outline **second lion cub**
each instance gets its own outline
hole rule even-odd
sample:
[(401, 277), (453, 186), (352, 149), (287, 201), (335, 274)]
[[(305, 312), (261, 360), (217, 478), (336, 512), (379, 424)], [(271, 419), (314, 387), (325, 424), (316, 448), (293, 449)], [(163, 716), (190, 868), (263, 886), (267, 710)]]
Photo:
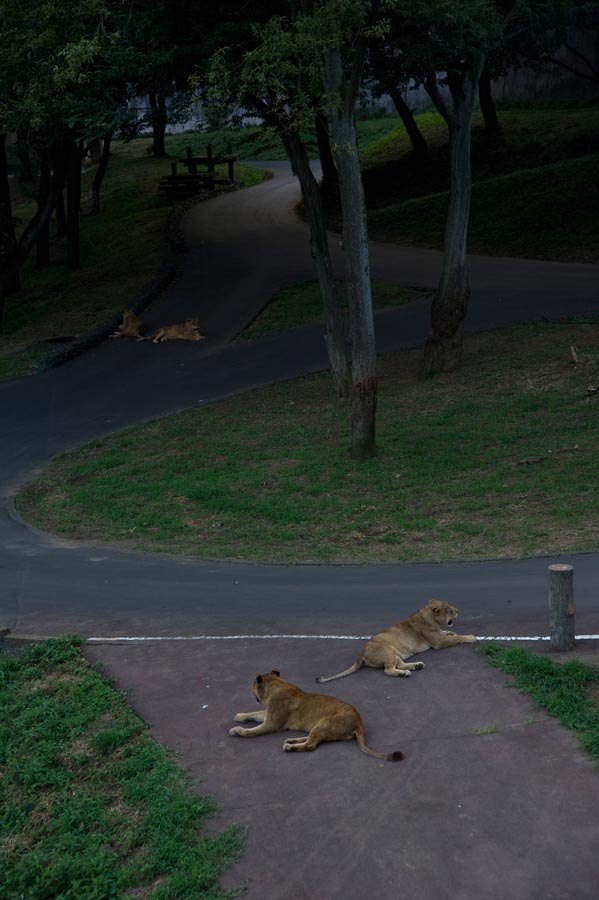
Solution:
[(155, 343), (163, 342), (169, 340), (189, 340), (198, 341), (204, 339), (204, 336), (199, 333), (199, 321), (196, 317), (181, 323), (165, 326), (158, 328), (151, 340)]

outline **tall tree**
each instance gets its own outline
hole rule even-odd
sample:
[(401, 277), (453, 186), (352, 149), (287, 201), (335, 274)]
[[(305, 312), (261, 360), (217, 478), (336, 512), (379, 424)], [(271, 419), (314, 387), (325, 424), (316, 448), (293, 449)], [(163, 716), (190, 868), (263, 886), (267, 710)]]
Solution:
[(22, 0), (17, 4), (4, 4), (0, 9), (3, 27), (0, 32), (0, 121), (26, 139), (27, 156), (32, 172), (39, 180), (38, 209), (20, 236), (0, 258), (0, 287), (4, 292), (34, 246), (38, 243), (40, 262), (48, 262), (47, 225), (53, 210), (59, 202), (69, 174), (69, 221), (67, 225), (69, 267), (77, 267), (79, 234), (78, 219), (82, 144), (116, 128), (125, 118), (131, 55), (126, 40), (128, 12), (119, 0), (64, 0), (59, 4), (51, 0)]
[(248, 34), (226, 34), (232, 44), (214, 53), (202, 95), (209, 108), (217, 108), (219, 112), (240, 106), (259, 117), (280, 136), (293, 170), (299, 180), (310, 231), (310, 246), (322, 295), (325, 321), (325, 338), (331, 370), (339, 396), (346, 397), (350, 391), (350, 375), (346, 331), (329, 251), (324, 212), (318, 183), (311, 169), (304, 134), (313, 127), (315, 118), (323, 118), (321, 65), (313, 57), (312, 38), (300, 29), (301, 16), (296, 13), (289, 18), (277, 16), (267, 17), (273, 11), (267, 6), (263, 9), (264, 21), (254, 22)]

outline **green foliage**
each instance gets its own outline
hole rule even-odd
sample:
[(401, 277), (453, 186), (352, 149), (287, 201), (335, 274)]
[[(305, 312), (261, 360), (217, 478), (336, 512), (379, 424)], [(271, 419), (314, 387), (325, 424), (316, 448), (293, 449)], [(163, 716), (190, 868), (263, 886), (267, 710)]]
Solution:
[(239, 834), (234, 828), (210, 836), (198, 833), (215, 807), (211, 799), (191, 794), (189, 781), (170, 756), (150, 738), (146, 727), (127, 706), (123, 695), (118, 693), (85, 662), (79, 638), (54, 639), (26, 650), (17, 658), (0, 656), (0, 801), (3, 812), (0, 821), (0, 846), (3, 855), (2, 900), (61, 898), (65, 900), (114, 900), (142, 891), (148, 896), (180, 900), (200, 896), (215, 900), (224, 896), (217, 884), (218, 873), (239, 854)]

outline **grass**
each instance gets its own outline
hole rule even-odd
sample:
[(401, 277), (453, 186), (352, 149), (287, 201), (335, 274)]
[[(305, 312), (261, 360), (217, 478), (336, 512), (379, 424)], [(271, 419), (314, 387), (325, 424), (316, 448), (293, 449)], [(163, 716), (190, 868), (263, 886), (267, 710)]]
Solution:
[[(76, 537), (121, 543), (128, 547), (204, 556), (292, 562), (358, 562), (436, 560), (543, 554), (599, 547), (599, 421), (594, 398), (587, 396), (586, 385), (596, 384), (599, 373), (599, 323), (590, 319), (575, 323), (530, 325), (468, 337), (461, 370), (426, 380), (418, 375), (420, 351), (385, 356), (379, 359), (378, 457), (361, 463), (348, 458), (350, 409), (335, 397), (329, 375), (322, 374), (272, 386), (110, 436), (55, 459), (45, 473), (17, 498), (18, 511), (40, 528)], [(580, 365), (572, 366), (569, 345), (578, 346)]]
[[(593, 263), (599, 261), (599, 232), (596, 212), (599, 201), (599, 154), (487, 179), (473, 185), (468, 244), (469, 252), (484, 254)], [(371, 212), (368, 218), (369, 235), (372, 239), (391, 241), (405, 245), (425, 245), (442, 249), (449, 194), (445, 192), (411, 200)]]
[(505, 648), (491, 642), (478, 648), (486, 657), (489, 663), (512, 676), (514, 686), (527, 693), (552, 716), (558, 718), (561, 723), (575, 732), (580, 745), (599, 763), (599, 707), (596, 701), (599, 682), (599, 668), (587, 665), (573, 659), (563, 663), (556, 663), (547, 656), (533, 653), (522, 647)]
[(108, 900), (131, 897), (161, 900), (224, 899), (217, 875), (240, 854), (240, 834), (233, 828), (207, 835), (203, 826), (214, 810), (213, 800), (192, 793), (189, 780), (166, 751), (153, 741), (145, 724), (127, 706), (123, 696), (85, 662), (78, 639), (55, 639), (27, 649), (17, 658), (0, 656), (0, 793), (2, 812), (0, 823), (0, 851), (2, 855), (2, 900), (55, 900)]
[[(44, 353), (34, 344), (52, 338), (84, 334), (114, 317), (146, 283), (156, 276), (167, 251), (166, 220), (171, 208), (158, 197), (157, 188), (160, 177), (168, 172), (168, 161), (138, 155), (143, 148), (116, 144), (103, 186), (100, 213), (93, 211), (89, 197), (93, 170), (83, 176), (83, 198), (81, 217), (81, 269), (66, 273), (66, 244), (63, 238), (52, 238), (52, 266), (39, 270), (35, 268), (34, 252), (22, 270), (23, 291), (8, 299), (3, 333), (0, 337), (0, 378), (14, 377), (34, 371), (36, 363)], [(15, 208), (18, 232), (25, 226), (34, 210), (24, 198)], [(237, 174), (248, 186), (263, 179), (264, 172), (240, 166)], [(54, 345), (49, 345), (45, 352), (50, 352)]]
[[(597, 263), (599, 256), (599, 233), (594, 212), (599, 204), (599, 107), (572, 109), (536, 109), (500, 110), (501, 133), (495, 136), (485, 133), (479, 113), (473, 117), (472, 144), (473, 194), (468, 246), (469, 252)], [(404, 129), (399, 127), (363, 150), (362, 162), (370, 238), (410, 245), (442, 247), (448, 198), (448, 149), (446, 125), (437, 113), (427, 112), (416, 117), (430, 147), (430, 159), (426, 164), (416, 159)], [(329, 198), (332, 226), (339, 228), (339, 218), (334, 198)]]
[[(286, 158), (281, 140), (271, 128), (255, 125), (242, 127), (218, 129), (203, 131), (187, 132), (169, 137), (167, 148), (170, 153), (183, 156), (187, 146), (191, 146), (195, 154), (205, 153), (208, 144), (211, 144), (215, 155), (226, 152), (227, 145), (231, 143), (232, 151), (245, 160), (282, 160)], [(359, 118), (356, 123), (359, 148), (364, 150), (398, 127), (400, 123), (399, 117), (384, 117)], [(318, 159), (318, 149), (315, 136), (311, 134), (304, 134), (310, 158)], [(149, 140), (143, 137), (139, 141), (149, 148)]]
[[(268, 305), (262, 312), (239, 337), (244, 340), (251, 340), (279, 331), (323, 321), (323, 305), (318, 282), (305, 282), (280, 291), (272, 297)], [(421, 299), (431, 298), (432, 292), (414, 288), (406, 288), (378, 281), (372, 283), (373, 309), (381, 309), (398, 306)], [(347, 310), (347, 298), (344, 283), (338, 281), (338, 287), (342, 295), (342, 308)]]

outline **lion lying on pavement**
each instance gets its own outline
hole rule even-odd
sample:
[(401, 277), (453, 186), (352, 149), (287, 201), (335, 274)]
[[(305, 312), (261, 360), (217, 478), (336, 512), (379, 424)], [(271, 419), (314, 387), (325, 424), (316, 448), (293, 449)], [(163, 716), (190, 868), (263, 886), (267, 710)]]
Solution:
[(126, 308), (123, 312), (123, 322), (118, 326), (117, 330), (110, 335), (111, 338), (118, 338), (125, 337), (134, 338), (140, 340), (144, 340), (143, 336), (147, 330), (145, 325), (141, 319), (137, 316), (133, 310)]
[(375, 668), (384, 668), (385, 675), (409, 677), (412, 671), (424, 668), (424, 662), (409, 663), (405, 662), (406, 658), (429, 649), (440, 649), (461, 643), (475, 642), (475, 635), (460, 635), (450, 631), (444, 630), (444, 626), (451, 626), (458, 615), (458, 610), (444, 601), (432, 599), (420, 609), (401, 622), (372, 637), (364, 646), (352, 666), (336, 675), (316, 678), (317, 683), (323, 683), (352, 674), (363, 665)]
[(204, 336), (199, 333), (199, 321), (196, 317), (181, 323), (161, 327), (157, 330), (152, 338), (153, 343), (157, 343), (177, 339), (198, 341), (204, 339)]
[(404, 754), (399, 751), (386, 755), (373, 750), (366, 745), (363, 723), (357, 710), (351, 705), (331, 696), (307, 693), (282, 679), (278, 671), (273, 670), (267, 674), (257, 674), (252, 687), (252, 692), (259, 703), (263, 703), (266, 708), (257, 712), (239, 713), (234, 717), (237, 722), (258, 721), (259, 725), (253, 728), (233, 727), (228, 733), (233, 736), (252, 737), (288, 729), (308, 732), (308, 736), (286, 739), (283, 744), (283, 750), (295, 752), (312, 751), (323, 741), (349, 740), (356, 738), (360, 751), (380, 759), (395, 761), (402, 759)]

